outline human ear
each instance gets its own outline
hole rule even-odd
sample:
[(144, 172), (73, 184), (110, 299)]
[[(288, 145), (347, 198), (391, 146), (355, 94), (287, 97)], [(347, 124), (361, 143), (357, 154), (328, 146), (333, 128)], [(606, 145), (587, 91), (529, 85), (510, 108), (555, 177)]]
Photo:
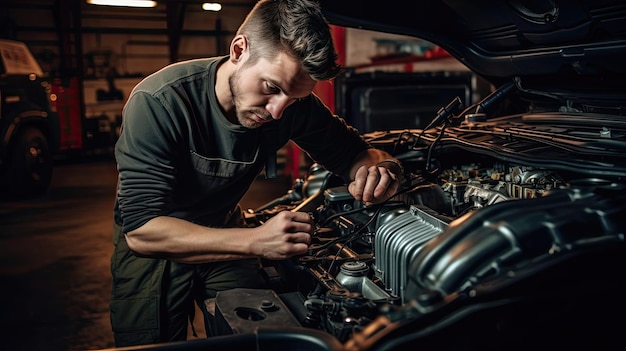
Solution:
[(230, 58), (233, 63), (235, 63), (241, 60), (243, 55), (247, 52), (247, 38), (242, 35), (238, 35), (231, 41), (230, 50)]

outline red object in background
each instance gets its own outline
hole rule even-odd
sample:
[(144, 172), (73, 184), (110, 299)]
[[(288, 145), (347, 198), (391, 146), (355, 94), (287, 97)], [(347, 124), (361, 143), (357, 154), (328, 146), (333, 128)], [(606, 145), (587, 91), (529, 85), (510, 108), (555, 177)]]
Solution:
[(58, 78), (53, 81), (51, 92), (56, 95), (56, 101), (54, 101), (58, 115), (60, 136), (60, 151), (80, 150), (83, 146), (83, 142), (82, 123), (80, 103), (78, 78), (73, 77), (68, 80), (69, 84), (66, 85), (62, 80)]
[(431, 49), (425, 52), (425, 58), (430, 59), (442, 58), (451, 57), (451, 55), (445, 50), (438, 46), (436, 46)]
[[(331, 33), (335, 45), (335, 49), (338, 55), (338, 63), (343, 66), (345, 65), (346, 40), (345, 35), (346, 29), (343, 27), (331, 25)], [(318, 82), (313, 91), (330, 109), (333, 113), (335, 109), (334, 98), (334, 89), (333, 80), (329, 81)]]
[(422, 55), (418, 55), (406, 52), (401, 52), (370, 57), (371, 63), (363, 64), (355, 66), (355, 68), (367, 68), (371, 67), (395, 64), (403, 64), (404, 70), (406, 72), (413, 72), (413, 63), (417, 62), (433, 60), (450, 57), (450, 54), (442, 48), (436, 46), (428, 50)]
[(285, 146), (286, 152), (285, 175), (291, 177), (292, 182), (301, 177), (300, 170), (300, 161), (301, 151), (295, 143), (290, 142)]

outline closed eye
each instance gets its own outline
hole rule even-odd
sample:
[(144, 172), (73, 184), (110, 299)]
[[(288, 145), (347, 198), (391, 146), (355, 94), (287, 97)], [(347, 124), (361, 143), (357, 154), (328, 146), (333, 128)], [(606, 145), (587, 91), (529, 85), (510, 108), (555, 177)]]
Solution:
[(265, 84), (266, 88), (268, 92), (268, 93), (273, 94), (277, 94), (281, 92), (281, 89), (274, 85), (269, 82), (266, 81)]

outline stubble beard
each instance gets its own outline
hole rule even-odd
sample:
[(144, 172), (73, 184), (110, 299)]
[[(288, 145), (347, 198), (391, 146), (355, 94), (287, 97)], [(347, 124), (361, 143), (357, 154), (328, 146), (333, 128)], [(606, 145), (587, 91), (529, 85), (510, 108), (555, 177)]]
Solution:
[(263, 124), (257, 122), (252, 119), (247, 117), (247, 115), (256, 113), (252, 110), (248, 111), (243, 111), (238, 108), (240, 104), (239, 98), (240, 94), (238, 83), (240, 79), (240, 72), (236, 71), (230, 76), (228, 81), (236, 117), (239, 124), (246, 128), (253, 129), (259, 128)]

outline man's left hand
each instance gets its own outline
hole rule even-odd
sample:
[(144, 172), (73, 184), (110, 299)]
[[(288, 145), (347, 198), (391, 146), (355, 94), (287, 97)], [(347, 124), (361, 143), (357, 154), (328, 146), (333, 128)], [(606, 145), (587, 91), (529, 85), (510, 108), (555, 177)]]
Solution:
[(385, 201), (396, 194), (400, 187), (402, 174), (397, 174), (384, 164), (380, 163), (371, 167), (362, 166), (357, 170), (354, 181), (349, 184), (348, 190), (356, 200), (361, 200), (367, 206), (384, 202)]

